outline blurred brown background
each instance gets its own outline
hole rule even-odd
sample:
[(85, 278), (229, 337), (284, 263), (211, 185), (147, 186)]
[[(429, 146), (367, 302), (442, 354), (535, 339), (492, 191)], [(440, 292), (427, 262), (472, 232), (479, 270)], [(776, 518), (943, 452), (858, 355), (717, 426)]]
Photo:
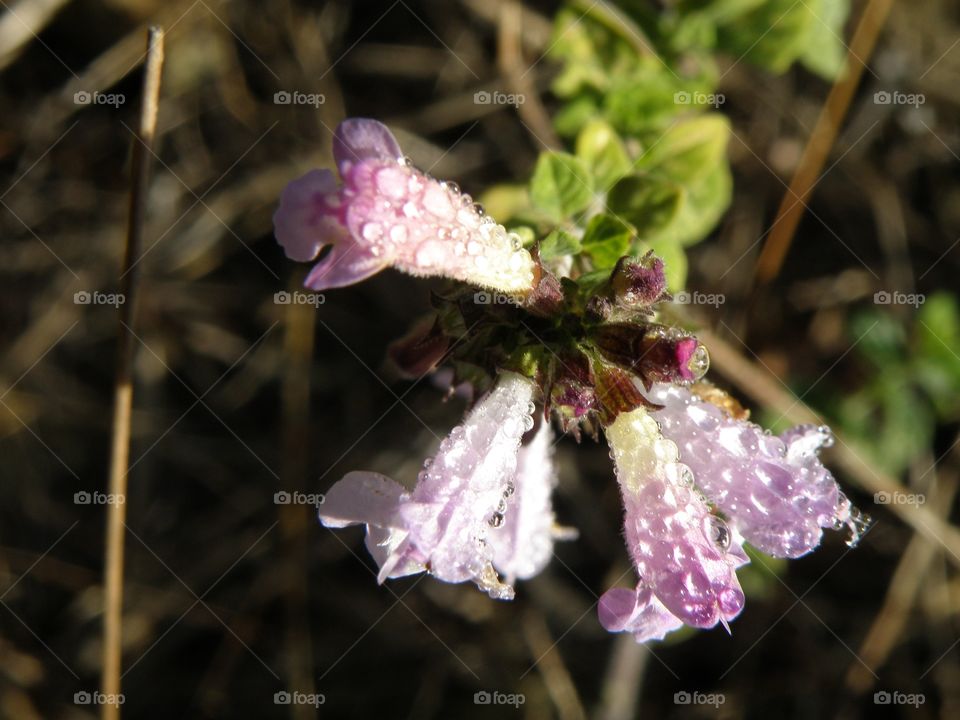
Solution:
[[(377, 587), (360, 529), (331, 534), (305, 505), (275, 505), (276, 492), (321, 493), (350, 469), (378, 470), (407, 481), (465, 409), (429, 384), (397, 382), (383, 370), (384, 347), (428, 307), (425, 283), (388, 271), (356, 287), (329, 292), (319, 307), (276, 304), (273, 293), (297, 287), (307, 268), (287, 261), (272, 238), (270, 218), (283, 185), (309, 168), (328, 165), (331, 131), (345, 115), (375, 116), (391, 126), (416, 164), (476, 195), (493, 181), (525, 180), (542, 147), (511, 107), (474, 104), (477, 90), (510, 86), (500, 44), (503, 1), (295, 2), (92, 0), (6, 0), (0, 13), (0, 229), (3, 354), (0, 363), (0, 718), (92, 717), (98, 710), (75, 697), (99, 684), (104, 510), (95, 493), (105, 493), (117, 311), (92, 293), (116, 293), (125, 233), (130, 151), (137, 119), (145, 25), (158, 22), (168, 31), (160, 126), (141, 267), (125, 584), (123, 711), (132, 718), (318, 717), (956, 717), (960, 710), (960, 593), (953, 550), (923, 538), (843, 471), (836, 474), (853, 500), (879, 521), (854, 552), (832, 533), (819, 552), (780, 568), (756, 568), (745, 582), (752, 594), (730, 637), (721, 628), (644, 649), (601, 630), (595, 600), (627, 567), (617, 491), (604, 447), (562, 441), (558, 517), (581, 531), (540, 578), (520, 585), (515, 603), (495, 603), (471, 588), (415, 577)], [(734, 204), (719, 230), (691, 253), (690, 288), (725, 294), (726, 302), (699, 319), (769, 380), (774, 374), (841, 431), (851, 422), (838, 401), (881, 377), (884, 345), (860, 344), (877, 291), (955, 292), (960, 260), (960, 125), (960, 11), (952, 2), (896, 3), (781, 274), (766, 288), (753, 283), (757, 255), (830, 86), (801, 69), (777, 78), (733, 60), (722, 86), (733, 123)], [(926, 495), (926, 510), (955, 521), (957, 418), (946, 415), (900, 465), (869, 456), (866, 466)], [(523, 6), (521, 60), (549, 113), (551, 61), (544, 58), (557, 5), (545, 2)], [(909, 353), (916, 324), (914, 307), (879, 308)], [(926, 96), (919, 108), (876, 104), (873, 93), (891, 87)], [(474, 704), (481, 690), (524, 694), (520, 708)], [(877, 691), (924, 694), (920, 707), (875, 705)], [(720, 707), (675, 704), (681, 691), (724, 694)], [(897, 398), (915, 392), (908, 370), (877, 392)], [(284, 691), (324, 696), (320, 707), (276, 703)], [(275, 92), (322, 94), (315, 105), (276, 104)], [(911, 431), (910, 405), (890, 445)], [(757, 417), (780, 415), (749, 398)], [(850, 432), (873, 427), (867, 413)]]

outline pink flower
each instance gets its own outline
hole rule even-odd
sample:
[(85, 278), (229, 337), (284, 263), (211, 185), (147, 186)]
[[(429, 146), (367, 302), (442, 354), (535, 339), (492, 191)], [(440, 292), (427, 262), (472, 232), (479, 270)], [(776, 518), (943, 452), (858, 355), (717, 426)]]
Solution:
[(712, 513), (705, 500), (694, 488), (692, 473), (680, 463), (676, 444), (662, 437), (657, 424), (646, 410), (641, 408), (618, 416), (605, 432), (612, 451), (625, 508), (625, 537), (640, 579), (635, 592), (613, 589), (600, 598), (600, 620), (608, 630), (632, 632), (639, 641), (662, 638), (665, 633), (684, 624), (705, 628), (734, 619), (743, 608), (744, 596), (736, 576), (736, 568), (748, 562), (739, 537), (718, 517)]
[(529, 252), (521, 247), (520, 239), (482, 213), (468, 195), (461, 194), (455, 185), (440, 182), (412, 167), (404, 157), (395, 138), (385, 125), (371, 119), (354, 118), (343, 121), (336, 130), (333, 148), (342, 186), (330, 170), (314, 170), (287, 185), (274, 216), (275, 235), (291, 260), (313, 261), (327, 245), (331, 250), (315, 265), (304, 283), (309, 288), (321, 290), (354, 284), (390, 266), (418, 276), (438, 275), (521, 296), (532, 290), (538, 270)]
[(856, 533), (856, 520), (851, 515), (851, 507), (828, 470), (818, 460), (817, 451), (833, 443), (828, 427), (797, 426), (779, 436), (771, 436), (754, 423), (735, 419), (716, 406), (700, 399), (687, 388), (658, 384), (648, 395), (648, 399), (665, 407), (654, 414), (665, 436), (678, 444), (681, 457), (693, 472), (698, 487), (729, 519), (751, 545), (770, 555), (794, 558), (810, 552), (820, 544), (823, 528), (839, 528), (847, 525)]
[[(457, 583), (470, 580), (496, 599), (512, 599), (515, 589), (499, 579), (494, 564), (511, 577), (526, 577), (542, 569), (553, 549), (542, 521), (553, 516), (542, 504), (543, 486), (550, 487), (553, 471), (530, 473), (529, 460), (546, 458), (549, 430), (541, 431), (518, 471), (518, 451), (523, 433), (533, 426), (533, 382), (513, 373), (502, 373), (494, 389), (478, 402), (463, 422), (443, 442), (434, 459), (426, 463), (412, 492), (387, 477), (371, 472), (351, 472), (331, 488), (319, 513), (323, 525), (335, 528), (366, 523), (368, 548), (380, 568), (378, 581), (426, 571), (442, 581)], [(530, 500), (533, 507), (534, 523), (522, 506)], [(518, 515), (517, 521), (504, 522), (513, 512)]]
[(494, 551), (493, 564), (511, 585), (517, 579), (528, 579), (540, 573), (551, 560), (555, 539), (569, 539), (577, 535), (574, 530), (557, 527), (552, 507), (552, 493), (557, 481), (553, 457), (553, 434), (548, 421), (543, 421), (530, 442), (520, 448), (515, 480), (508, 484), (509, 503), (502, 527), (490, 534), (489, 541)]

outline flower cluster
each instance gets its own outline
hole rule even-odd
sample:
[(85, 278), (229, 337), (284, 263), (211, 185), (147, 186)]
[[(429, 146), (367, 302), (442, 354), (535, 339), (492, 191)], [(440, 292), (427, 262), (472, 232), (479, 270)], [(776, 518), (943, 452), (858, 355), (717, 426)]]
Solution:
[[(515, 580), (533, 577), (550, 563), (555, 541), (576, 534), (557, 525), (551, 497), (558, 478), (552, 456), (554, 419), (564, 433), (606, 437), (623, 501), (625, 542), (639, 578), (634, 588), (610, 588), (599, 601), (599, 622), (611, 632), (631, 632), (639, 642), (660, 638), (684, 625), (706, 628), (730, 623), (745, 606), (736, 570), (749, 562), (744, 544), (775, 557), (798, 557), (818, 547), (824, 528), (850, 528), (853, 543), (865, 526), (817, 455), (832, 439), (827, 427), (800, 426), (775, 437), (755, 426), (732, 398), (702, 380), (710, 362), (706, 349), (693, 335), (660, 321), (657, 304), (669, 298), (663, 261), (652, 254), (623, 257), (599, 279), (578, 278), (541, 262), (536, 247), (524, 248), (519, 237), (493, 221), (454, 187), (421, 173), (405, 160), (393, 135), (377, 121), (358, 119), (342, 122), (333, 141), (341, 186), (330, 171), (316, 170), (287, 186), (275, 217), (276, 236), (290, 258), (308, 262), (332, 245), (306, 278), (309, 288), (324, 289), (355, 283), (390, 265), (416, 275), (439, 275), (457, 282), (434, 296), (436, 313), (390, 347), (390, 359), (410, 378), (435, 372), (443, 361), (452, 361), (445, 381), (480, 397), (425, 464), (412, 488), (373, 472), (351, 472), (329, 489), (319, 517), (327, 528), (366, 525), (366, 546), (379, 567), (378, 581), (424, 572), (448, 583), (472, 582), (495, 599), (513, 599)], [(476, 300), (478, 286), (514, 294), (518, 302), (491, 304)]]

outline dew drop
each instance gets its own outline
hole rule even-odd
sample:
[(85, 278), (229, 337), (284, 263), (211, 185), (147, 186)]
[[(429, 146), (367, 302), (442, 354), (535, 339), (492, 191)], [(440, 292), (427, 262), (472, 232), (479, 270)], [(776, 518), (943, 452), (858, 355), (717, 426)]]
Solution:
[(515, 491), (515, 486), (512, 481), (508, 482), (505, 488), (504, 495), (508, 497), (513, 495)]
[(527, 414), (524, 418), (523, 424), (526, 432), (532, 429), (535, 423), (533, 417)]
[(497, 512), (492, 515), (488, 521), (488, 524), (492, 527), (498, 528), (502, 526), (504, 521), (504, 517), (503, 513)]
[(370, 241), (377, 241), (383, 236), (383, 229), (378, 223), (368, 222), (363, 225), (361, 229), (361, 233), (364, 239)]
[(520, 250), (523, 246), (522, 239), (519, 234), (515, 233), (511, 233), (508, 235), (513, 250)]
[(406, 241), (408, 235), (406, 226), (401, 225), (395, 225), (389, 229), (389, 238), (396, 243), (402, 243)]
[(709, 515), (706, 520), (706, 533), (708, 538), (723, 551), (727, 551), (731, 543), (731, 533), (725, 521), (721, 518), (715, 515)]
[(688, 362), (687, 367), (693, 375), (695, 380), (701, 379), (706, 373), (710, 365), (710, 358), (706, 347), (702, 344), (699, 344)]

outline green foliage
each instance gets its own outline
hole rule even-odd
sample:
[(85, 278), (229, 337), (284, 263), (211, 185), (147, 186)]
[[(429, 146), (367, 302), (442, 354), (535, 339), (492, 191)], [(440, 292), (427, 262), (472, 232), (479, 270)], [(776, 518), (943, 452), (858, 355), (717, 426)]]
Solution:
[(593, 182), (592, 177), (584, 162), (575, 156), (560, 152), (545, 152), (539, 157), (530, 185), (530, 194), (533, 205), (558, 222), (584, 210), (591, 202), (593, 195)]
[[(549, 151), (540, 155), (528, 187), (500, 186), (481, 198), (490, 213), (513, 228), (522, 225), (525, 244), (538, 243), (542, 261), (589, 284), (605, 279), (622, 254), (641, 255), (650, 249), (663, 258), (670, 290), (682, 291), (687, 273), (686, 248), (700, 242), (716, 227), (732, 200), (732, 176), (727, 156), (731, 128), (722, 111), (725, 98), (718, 92), (720, 56), (726, 65), (744, 60), (779, 73), (797, 61), (823, 76), (833, 76), (841, 69), (846, 51), (841, 39), (850, 0), (679, 0), (662, 7), (636, 0), (600, 3), (574, 1), (557, 14), (548, 56), (560, 66), (551, 89), (563, 101), (553, 120), (559, 133), (572, 141), (572, 153)], [(938, 387), (947, 382), (946, 375), (928, 372), (929, 383)]]
[(857, 354), (871, 367), (870, 380), (853, 393), (845, 393), (836, 408), (842, 429), (861, 443), (869, 452), (876, 463), (894, 474), (902, 472), (917, 455), (929, 449), (937, 422), (955, 422), (960, 416), (960, 313), (955, 296), (942, 292), (931, 296), (920, 307), (909, 331), (889, 313), (874, 309), (853, 316), (850, 330), (851, 341), (857, 340)]

